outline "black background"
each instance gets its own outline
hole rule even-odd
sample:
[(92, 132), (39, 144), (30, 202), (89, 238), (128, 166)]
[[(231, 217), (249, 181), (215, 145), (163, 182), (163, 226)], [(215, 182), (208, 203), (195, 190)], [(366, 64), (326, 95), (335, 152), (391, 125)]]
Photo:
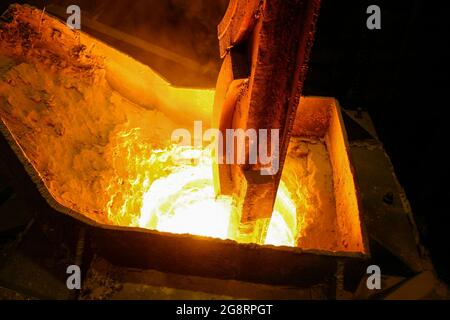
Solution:
[[(317, 33), (304, 94), (335, 96), (344, 107), (361, 109), (369, 111), (380, 137), (393, 163), (395, 171), (408, 196), (424, 243), (430, 251), (437, 270), (442, 279), (450, 283), (450, 211), (447, 204), (450, 198), (449, 177), (449, 149), (450, 143), (448, 131), (448, 91), (449, 27), (448, 11), (437, 2), (417, 0), (374, 1), (356, 0), (346, 1), (324, 0), (319, 20)], [(371, 3), (381, 7), (382, 21), (382, 30), (367, 30), (366, 25), (366, 9)]]

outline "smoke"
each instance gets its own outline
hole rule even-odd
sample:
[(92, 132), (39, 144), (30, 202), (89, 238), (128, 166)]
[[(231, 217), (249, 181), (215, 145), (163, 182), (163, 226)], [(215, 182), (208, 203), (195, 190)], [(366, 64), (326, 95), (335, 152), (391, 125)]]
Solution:
[[(42, 9), (44, 5), (51, 14), (51, 5), (57, 5), (64, 8), (70, 5), (77, 4), (81, 9), (81, 22), (82, 30), (121, 50), (153, 68), (172, 83), (179, 86), (206, 87), (214, 87), (221, 64), (219, 53), (217, 35), (217, 26), (225, 13), (229, 0), (137, 0), (133, 1), (125, 0), (40, 0), (18, 1), (9, 1), (15, 3), (20, 2), (29, 4)], [(83, 17), (91, 19), (143, 40), (151, 44), (165, 49), (196, 62), (198, 69), (188, 68), (182, 63), (177, 63), (160, 55), (146, 51), (130, 44), (86, 28), (83, 24)], [(6, 8), (10, 3), (2, 1), (2, 6)]]

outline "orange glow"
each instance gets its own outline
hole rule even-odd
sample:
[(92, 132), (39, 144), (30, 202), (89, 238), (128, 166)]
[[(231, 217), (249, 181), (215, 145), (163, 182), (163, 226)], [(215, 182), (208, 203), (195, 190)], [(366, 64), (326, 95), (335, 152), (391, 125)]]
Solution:
[[(165, 149), (154, 149), (147, 158), (138, 149), (143, 150), (138, 130), (127, 134), (121, 133), (124, 138), (123, 144), (117, 146), (121, 156), (127, 155), (131, 158), (126, 160), (132, 165), (131, 171), (136, 173), (130, 184), (135, 191), (129, 193), (120, 210), (113, 210), (114, 196), (110, 200), (108, 208), (109, 218), (113, 224), (122, 225), (127, 221), (128, 225), (161, 231), (176, 233), (184, 233), (226, 239), (232, 239), (233, 229), (238, 227), (232, 218), (232, 213), (235, 209), (231, 196), (215, 196), (212, 171), (212, 158), (209, 153), (209, 149), (202, 150), (191, 147), (172, 145)], [(273, 216), (269, 227), (265, 244), (295, 246), (297, 224), (296, 217), (296, 207), (283, 181), (280, 186)], [(284, 217), (288, 216), (293, 225), (288, 225)], [(140, 207), (138, 215), (134, 211), (137, 203)], [(134, 150), (133, 154), (128, 150)]]
[[(29, 7), (20, 7), (13, 22), (2, 29), (3, 40), (0, 44), (0, 129), (48, 203), (60, 212), (95, 223), (127, 227), (138, 227), (176, 233), (187, 233), (231, 240), (238, 232), (236, 207), (230, 197), (215, 197), (211, 158), (207, 151), (173, 145), (169, 138), (177, 128), (191, 128), (194, 121), (202, 121), (205, 129), (210, 128), (215, 90), (175, 87), (147, 66), (84, 33), (75, 33), (53, 18)], [(349, 148), (338, 103), (334, 98), (314, 97), (301, 97), (271, 220), (263, 244), (282, 245), (327, 251), (366, 252), (356, 182), (348, 153)], [(18, 28), (18, 20), (28, 28)], [(55, 42), (56, 30), (61, 33)]]

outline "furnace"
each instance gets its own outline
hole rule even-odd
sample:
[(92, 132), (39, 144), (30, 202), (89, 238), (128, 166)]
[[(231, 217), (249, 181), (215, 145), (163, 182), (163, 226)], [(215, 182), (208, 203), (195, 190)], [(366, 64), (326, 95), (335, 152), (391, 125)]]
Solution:
[[(24, 6), (12, 6), (2, 17), (0, 28), (0, 125), (3, 135), (46, 201), (59, 214), (67, 215), (88, 227), (94, 244), (107, 259), (120, 265), (158, 269), (171, 272), (262, 282), (304, 285), (317, 282), (331, 276), (339, 261), (356, 261), (366, 258), (368, 253), (357, 185), (348, 151), (348, 144), (339, 105), (335, 99), (323, 97), (302, 97), (292, 111), (294, 115), (289, 131), (289, 139), (284, 135), (285, 153), (279, 176), (270, 214), (258, 223), (264, 227), (259, 236), (242, 237), (242, 204), (230, 193), (218, 192), (214, 180), (214, 160), (207, 148), (177, 145), (171, 139), (174, 130), (191, 127), (195, 121), (202, 121), (205, 131), (213, 125), (215, 89), (176, 88), (147, 66), (84, 33), (70, 30), (62, 23), (39, 10)], [(258, 197), (265, 196), (265, 181), (258, 188), (258, 177), (247, 184)]]

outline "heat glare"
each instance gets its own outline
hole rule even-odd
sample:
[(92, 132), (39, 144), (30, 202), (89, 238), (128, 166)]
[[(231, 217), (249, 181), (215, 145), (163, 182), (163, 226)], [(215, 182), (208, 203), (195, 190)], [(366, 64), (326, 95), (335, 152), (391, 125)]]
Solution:
[[(0, 129), (15, 153), (49, 204), (58, 211), (97, 225), (132, 227), (242, 241), (235, 238), (241, 221), (232, 197), (215, 195), (211, 150), (173, 144), (170, 137), (177, 128), (192, 128), (194, 121), (202, 121), (206, 129), (210, 128), (215, 90), (174, 87), (150, 68), (115, 49), (83, 33), (74, 33), (55, 19), (31, 7), (12, 6), (7, 20), (2, 21), (0, 32)], [(331, 98), (308, 97), (300, 100), (299, 111), (287, 152), (271, 218), (265, 224), (264, 237), (257, 243), (331, 251), (361, 251), (362, 243), (358, 204), (345, 136), (337, 107)]]
[[(125, 140), (120, 157), (129, 155), (128, 163), (136, 165), (131, 171), (139, 172), (130, 184), (136, 191), (130, 194), (118, 211), (112, 210), (114, 199), (114, 195), (110, 200), (108, 208), (109, 218), (112, 223), (120, 225), (126, 220), (132, 226), (173, 233), (184, 233), (226, 239), (232, 239), (238, 224), (237, 219), (233, 219), (236, 209), (231, 196), (215, 196), (212, 169), (212, 158), (208, 149), (200, 149), (188, 146), (172, 145), (165, 149), (153, 149), (148, 155), (130, 154), (128, 150), (137, 150), (133, 144), (143, 140), (134, 139), (128, 134), (129, 139)], [(286, 186), (282, 181), (278, 194), (273, 214), (264, 244), (295, 246), (295, 235), (292, 231), (297, 228), (296, 217), (296, 207)], [(138, 215), (133, 211), (136, 203), (140, 204)], [(293, 225), (289, 226), (284, 217), (289, 217)]]

